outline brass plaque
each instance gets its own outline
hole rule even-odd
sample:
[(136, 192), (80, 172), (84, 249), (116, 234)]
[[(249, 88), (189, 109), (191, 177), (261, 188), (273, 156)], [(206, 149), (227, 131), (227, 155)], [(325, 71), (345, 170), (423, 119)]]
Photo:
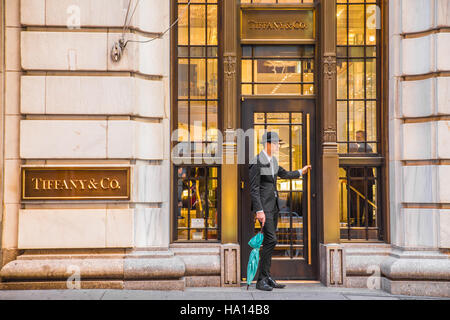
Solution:
[(59, 167), (23, 167), (21, 171), (22, 179), (22, 200), (86, 200), (90, 199), (105, 200), (130, 200), (130, 167), (91, 167), (87, 168)]
[(241, 43), (294, 43), (315, 42), (315, 13), (314, 8), (284, 8), (262, 7), (241, 7)]

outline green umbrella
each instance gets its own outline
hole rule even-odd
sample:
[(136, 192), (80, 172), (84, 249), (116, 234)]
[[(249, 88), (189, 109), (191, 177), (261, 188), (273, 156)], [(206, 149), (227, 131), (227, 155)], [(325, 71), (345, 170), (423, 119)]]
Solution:
[(247, 291), (249, 287), (256, 274), (258, 266), (259, 258), (259, 251), (262, 244), (263, 240), (264, 237), (262, 232), (260, 232), (254, 236), (248, 243), (253, 249), (250, 254), (247, 269)]

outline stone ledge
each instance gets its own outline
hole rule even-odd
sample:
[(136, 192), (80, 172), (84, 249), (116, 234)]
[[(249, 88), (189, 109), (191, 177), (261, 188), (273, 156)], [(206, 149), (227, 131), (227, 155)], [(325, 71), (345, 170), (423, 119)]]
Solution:
[(185, 277), (186, 285), (186, 287), (220, 287), (221, 285), (221, 277), (219, 276), (188, 276), (190, 277)]
[(144, 281), (125, 281), (123, 289), (128, 290), (175, 290), (184, 291), (185, 287), (186, 287), (184, 278), (180, 280), (166, 280)]
[(392, 294), (404, 295), (419, 296), (429, 296), (446, 297), (450, 297), (450, 281), (396, 281), (382, 277), (381, 280), (381, 288), (386, 291)]
[(220, 275), (221, 271), (220, 258), (220, 254), (214, 255), (195, 255), (189, 254), (191, 255), (177, 255), (184, 263), (186, 267), (186, 275)]
[(179, 257), (172, 257), (168, 258), (157, 258), (153, 259), (129, 258), (124, 259), (123, 265), (124, 271), (123, 276), (125, 280), (138, 280), (161, 279), (179, 279), (185, 275), (186, 269), (184, 262)]
[(427, 280), (450, 281), (450, 260), (447, 256), (447, 259), (405, 258), (397, 258), (390, 256), (383, 261), (380, 267), (382, 275), (394, 280), (405, 280), (414, 279), (414, 281)]
[[(38, 281), (34, 282), (0, 282), (0, 290), (63, 290), (68, 289), (66, 281)], [(124, 289), (123, 281), (80, 281), (80, 289)]]
[(37, 259), (35, 260), (15, 260), (5, 265), (0, 272), (0, 279), (8, 281), (24, 281), (31, 280), (35, 281), (44, 280), (66, 280), (79, 270), (80, 279), (106, 279), (110, 280), (115, 279), (123, 279), (124, 268), (123, 265), (123, 259), (63, 259), (45, 260)]
[(348, 279), (355, 276), (369, 276), (379, 269), (380, 264), (388, 257), (392, 250), (391, 245), (387, 244), (344, 244), (346, 252), (346, 275)]

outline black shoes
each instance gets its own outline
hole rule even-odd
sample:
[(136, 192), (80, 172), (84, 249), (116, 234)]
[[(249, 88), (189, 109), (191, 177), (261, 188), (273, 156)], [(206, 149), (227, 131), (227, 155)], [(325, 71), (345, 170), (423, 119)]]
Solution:
[(271, 291), (273, 290), (272, 286), (269, 285), (267, 281), (267, 278), (260, 280), (257, 281), (256, 285), (256, 289), (264, 291)]
[(274, 287), (275, 288), (280, 289), (287, 287), (285, 286), (287, 285), (279, 284), (274, 280), (270, 277), (268, 277), (258, 281), (256, 285), (256, 289), (266, 291), (272, 291)]
[(286, 287), (286, 285), (276, 283), (275, 280), (274, 280), (270, 277), (267, 278), (267, 283), (272, 287), (274, 288), (281, 289)]

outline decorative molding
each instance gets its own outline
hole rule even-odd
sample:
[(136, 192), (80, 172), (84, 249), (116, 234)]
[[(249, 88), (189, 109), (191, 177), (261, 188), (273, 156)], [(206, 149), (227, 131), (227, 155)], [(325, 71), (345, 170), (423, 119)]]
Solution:
[(235, 55), (226, 55), (224, 58), (224, 72), (227, 78), (233, 78), (233, 77), (236, 73), (236, 69), (237, 59)]
[(324, 56), (323, 63), (323, 67), (325, 78), (325, 80), (332, 80), (336, 73), (336, 56), (334, 55), (329, 55), (325, 54)]
[(233, 244), (229, 243), (221, 246), (221, 287), (240, 287), (240, 280), (241, 276), (240, 269), (240, 244)]
[(336, 142), (337, 140), (337, 135), (336, 128), (335, 128), (331, 126), (327, 127), (328, 128), (324, 130), (323, 139), (323, 140), (325, 143), (330, 142)]

